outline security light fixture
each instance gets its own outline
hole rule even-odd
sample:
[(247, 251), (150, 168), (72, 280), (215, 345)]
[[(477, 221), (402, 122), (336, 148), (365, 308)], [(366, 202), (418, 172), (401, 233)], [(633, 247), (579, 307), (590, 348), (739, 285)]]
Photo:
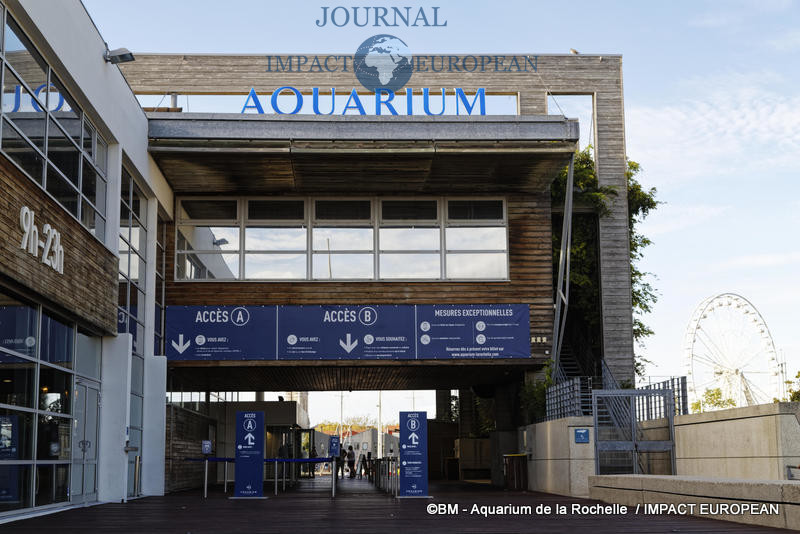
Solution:
[(114, 50), (110, 50), (106, 49), (104, 56), (105, 61), (114, 64), (116, 64), (135, 61), (134, 55), (126, 48), (119, 48)]

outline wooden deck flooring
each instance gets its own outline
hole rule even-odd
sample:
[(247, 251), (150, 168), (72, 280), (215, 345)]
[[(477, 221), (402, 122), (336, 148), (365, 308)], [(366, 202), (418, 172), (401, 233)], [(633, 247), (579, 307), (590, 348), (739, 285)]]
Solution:
[[(256, 501), (228, 500), (219, 487), (209, 491), (209, 499), (203, 500), (199, 491), (180, 492), (162, 497), (141, 498), (125, 504), (107, 504), (69, 510), (55, 514), (0, 525), (1, 533), (81, 532), (124, 533), (261, 533), (354, 532), (439, 533), (539, 532), (552, 534), (586, 532), (591, 534), (622, 533), (720, 533), (791, 532), (695, 517), (618, 515), (604, 516), (509, 515), (484, 517), (463, 512), (475, 505), (549, 505), (596, 502), (534, 492), (510, 492), (475, 484), (444, 483), (430, 485), (434, 500), (416, 499), (397, 500), (377, 491), (365, 480), (341, 480), (336, 500), (330, 499), (330, 477), (319, 477), (313, 480), (304, 480), (293, 490), (273, 496), (271, 486), (264, 487), (269, 499)], [(459, 515), (429, 515), (425, 508), (431, 503), (459, 503)]]

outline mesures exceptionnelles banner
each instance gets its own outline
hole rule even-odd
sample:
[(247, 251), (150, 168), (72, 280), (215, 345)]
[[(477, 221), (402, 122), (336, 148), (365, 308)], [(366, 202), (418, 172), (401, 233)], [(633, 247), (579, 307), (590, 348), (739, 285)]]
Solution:
[(462, 305), (383, 305), (335, 306), (168, 306), (166, 313), (166, 356), (171, 360), (374, 360), (530, 358), (530, 327), (529, 308), (527, 304), (466, 304)]

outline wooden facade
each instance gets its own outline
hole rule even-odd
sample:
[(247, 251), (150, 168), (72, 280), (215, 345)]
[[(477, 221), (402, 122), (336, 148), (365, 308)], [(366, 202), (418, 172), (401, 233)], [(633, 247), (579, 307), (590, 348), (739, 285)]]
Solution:
[[(42, 300), (50, 307), (99, 334), (116, 334), (117, 286), (118, 259), (111, 252), (61, 206), (13, 165), (6, 157), (0, 155), (0, 279), (18, 291)], [(20, 223), (20, 212), (24, 205), (34, 212), (40, 240), (44, 241), (43, 226), (49, 224), (60, 232), (64, 252), (63, 275), (41, 262), (41, 247), (36, 258), (20, 247), (23, 235)]]
[[(498, 283), (419, 282), (415, 283), (264, 283), (190, 284), (168, 280), (167, 304), (365, 303), (466, 302), (531, 302), (532, 336), (545, 335), (550, 342), (553, 312), (552, 253), (549, 193), (508, 192), (511, 281)], [(520, 115), (546, 115), (548, 94), (591, 95), (594, 107), (594, 144), (600, 185), (626, 190), (626, 166), (621, 57), (616, 55), (527, 55), (507, 56), (528, 59), (524, 70), (487, 60), (487, 68), (470, 72), (447, 70), (415, 71), (407, 85), (417, 90), (462, 87), (466, 93), (484, 87), (487, 93), (517, 94)], [(312, 86), (347, 94), (354, 88), (363, 89), (351, 70), (331, 72), (275, 71), (275, 56), (225, 55), (137, 54), (137, 61), (120, 66), (135, 94), (247, 94), (251, 87), (264, 96), (282, 86), (293, 86), (310, 95)], [(616, 196), (609, 215), (600, 220), (599, 239), (604, 358), (619, 380), (633, 378), (632, 318), (626, 194)], [(176, 171), (179, 165), (167, 154), (157, 156), (168, 181), (170, 177), (170, 161)], [(193, 171), (202, 184), (202, 155), (197, 157)], [(544, 356), (545, 344), (533, 348), (533, 356)], [(471, 56), (451, 56), (458, 63)], [(281, 62), (288, 64), (289, 56), (281, 55)], [(290, 187), (291, 179), (284, 177), (284, 185)], [(158, 146), (158, 139), (151, 139), (151, 145)], [(485, 186), (475, 190), (485, 195)], [(441, 60), (450, 64), (451, 55)], [(168, 276), (172, 274), (171, 255)]]

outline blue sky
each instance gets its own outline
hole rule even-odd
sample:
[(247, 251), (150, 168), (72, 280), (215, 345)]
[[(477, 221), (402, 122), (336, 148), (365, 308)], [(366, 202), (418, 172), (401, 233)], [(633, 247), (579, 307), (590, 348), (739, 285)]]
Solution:
[[(471, 2), (438, 0), (430, 3), (404, 2), (408, 6), (439, 6), (440, 19), (448, 20), (445, 28), (393, 28), (415, 53), (567, 53), (571, 47), (583, 53), (618, 53), (623, 55), (628, 156), (644, 167), (640, 178), (644, 185), (657, 187), (662, 205), (641, 228), (654, 241), (640, 267), (655, 274), (660, 300), (646, 321), (656, 331), (643, 352), (655, 363), (647, 369), (651, 375), (681, 374), (683, 335), (694, 307), (705, 297), (720, 292), (737, 292), (752, 301), (766, 320), (779, 350), (785, 351), (790, 377), (800, 370), (800, 331), (797, 327), (800, 292), (800, 243), (796, 231), (800, 223), (800, 184), (797, 167), (800, 148), (800, 3), (789, 0), (759, 0), (647, 2), (575, 2), (565, 3), (518, 1)], [(374, 28), (319, 28), (315, 24), (327, 2), (146, 1), (124, 4), (102, 0), (83, 1), (111, 48), (123, 46), (137, 52), (232, 53), (302, 53), (351, 52), (366, 38), (379, 32)], [(581, 113), (566, 106), (567, 115)]]

